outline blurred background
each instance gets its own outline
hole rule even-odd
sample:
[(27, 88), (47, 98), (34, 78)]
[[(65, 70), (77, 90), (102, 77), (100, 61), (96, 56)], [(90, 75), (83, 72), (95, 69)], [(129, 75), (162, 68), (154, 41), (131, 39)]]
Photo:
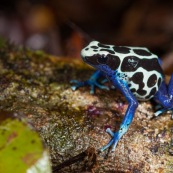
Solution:
[(144, 46), (149, 48), (153, 52), (161, 57), (164, 62), (163, 68), (170, 74), (173, 70), (173, 1), (171, 0), (100, 0), (1, 0), (0, 7), (0, 40), (7, 39), (16, 44), (28, 47), (35, 50), (42, 50), (53, 55), (62, 56), (66, 56), (76, 58), (80, 58), (80, 51), (86, 44), (92, 40), (97, 40), (106, 44), (134, 46)]

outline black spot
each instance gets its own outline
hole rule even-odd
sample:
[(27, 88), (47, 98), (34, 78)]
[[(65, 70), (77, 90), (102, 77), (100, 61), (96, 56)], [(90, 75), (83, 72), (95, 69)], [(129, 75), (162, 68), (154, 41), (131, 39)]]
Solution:
[(150, 92), (149, 96), (147, 97), (151, 98), (150, 97), (155, 95), (155, 94), (157, 91), (155, 86)]
[(149, 95), (145, 97), (146, 100), (150, 99), (151, 96)]
[(36, 141), (35, 140), (31, 140), (31, 142), (33, 145)]
[(130, 52), (130, 48), (125, 47), (121, 47), (115, 46), (113, 48), (115, 52), (122, 53), (122, 54), (126, 54)]
[(128, 84), (129, 89), (131, 86), (131, 84)]
[(148, 71), (153, 71), (154, 70), (161, 74), (163, 74), (163, 72), (157, 58), (154, 58), (150, 59), (142, 59), (142, 61), (140, 63), (141, 66)]
[(154, 70), (161, 74), (163, 74), (163, 72), (158, 62), (158, 59), (156, 58), (151, 58), (149, 59), (145, 58), (141, 59), (135, 56), (128, 56), (124, 58), (121, 66), (121, 71), (124, 72), (131, 72), (135, 71), (140, 67), (144, 68), (147, 71), (152, 71)]
[[(142, 80), (143, 83), (143, 81), (144, 76), (142, 72), (138, 72), (134, 74), (130, 79), (130, 81), (132, 81), (136, 84), (140, 84)], [(141, 84), (143, 85), (145, 84)], [(142, 88), (141, 86), (140, 88)]]
[(153, 87), (156, 83), (157, 82), (157, 78), (156, 74), (154, 74), (150, 76), (147, 82), (147, 86), (149, 87)]
[(105, 56), (101, 56), (97, 58), (98, 63), (101, 64), (106, 64), (108, 58)]
[(128, 56), (124, 58), (121, 66), (121, 71), (125, 72), (129, 72), (136, 71), (136, 70), (139, 66), (139, 63), (140, 59), (135, 56)]
[(137, 89), (133, 88), (129, 90), (132, 92), (132, 93), (137, 91), (135, 90)]
[(98, 48), (97, 46), (91, 46), (91, 48), (95, 49), (99, 49)]
[(12, 150), (17, 150), (17, 148), (18, 147), (14, 146), (13, 145)]
[(137, 91), (140, 96), (140, 92), (141, 92), (143, 96), (144, 92), (143, 89), (145, 85), (143, 81), (144, 76), (142, 72), (138, 72), (134, 74), (130, 79), (130, 81), (132, 81), (134, 83), (139, 85), (139, 90)]
[(150, 56), (151, 54), (149, 51), (141, 49), (133, 49), (134, 52), (139, 55), (144, 56)]
[(147, 93), (147, 91), (143, 90), (139, 89), (141, 90), (137, 90), (137, 93), (142, 96), (146, 95)]
[(90, 48), (85, 48), (86, 51), (90, 50), (88, 49)]
[(115, 76), (116, 74), (119, 78), (120, 77), (120, 73), (116, 73)]
[(162, 79), (160, 78), (159, 77), (158, 83), (158, 87), (160, 87)]
[(93, 50), (94, 52), (98, 52), (98, 50)]
[(100, 49), (100, 51), (104, 51), (108, 52), (112, 54), (115, 54), (115, 52), (109, 49)]
[(117, 71), (114, 71), (113, 75), (116, 76), (118, 74)]
[(98, 42), (98, 46), (104, 48), (110, 48), (110, 46), (99, 43)]
[(107, 60), (107, 64), (112, 70), (116, 70), (119, 66), (120, 64), (120, 60), (118, 56), (112, 55), (108, 54), (110, 55), (107, 55), (108, 61)]

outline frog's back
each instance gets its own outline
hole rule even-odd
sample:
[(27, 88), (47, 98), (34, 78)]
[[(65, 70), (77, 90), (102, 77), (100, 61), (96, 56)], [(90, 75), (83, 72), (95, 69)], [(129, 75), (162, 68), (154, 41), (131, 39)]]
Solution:
[[(158, 90), (163, 80), (163, 74), (159, 61), (158, 57), (154, 54), (150, 52), (147, 48), (135, 47), (125, 47), (128, 48), (129, 53), (124, 53), (122, 52), (121, 54), (116, 52), (115, 53), (120, 59), (121, 64), (119, 66), (117, 70), (120, 77), (121, 78), (127, 82), (131, 91), (135, 96), (138, 100), (147, 100), (151, 99)], [(117, 47), (118, 50), (121, 47)]]

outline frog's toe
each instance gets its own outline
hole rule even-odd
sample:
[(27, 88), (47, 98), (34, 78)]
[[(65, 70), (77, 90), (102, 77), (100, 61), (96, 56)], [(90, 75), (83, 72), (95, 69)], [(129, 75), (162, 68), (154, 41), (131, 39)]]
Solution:
[(107, 128), (106, 131), (112, 138), (114, 135), (114, 134), (110, 128)]
[(86, 86), (90, 86), (91, 87), (90, 94), (94, 94), (95, 92), (95, 87), (98, 87), (100, 89), (109, 90), (109, 87), (102, 85), (95, 81), (91, 80), (87, 80), (83, 82), (81, 82), (77, 80), (72, 80), (69, 82), (75, 85), (71, 86), (71, 88), (73, 91), (80, 87)]
[(112, 129), (108, 128), (107, 127), (106, 131), (112, 138), (109, 143), (100, 149), (101, 153), (102, 152), (110, 147), (112, 147), (112, 152), (116, 150), (115, 149), (119, 140), (118, 132), (115, 132), (115, 133), (110, 130)]
[(108, 83), (108, 79), (106, 78), (102, 80), (101, 83), (102, 84), (106, 83), (107, 81)]
[(111, 89), (115, 89), (117, 88), (113, 85), (111, 85)]
[(167, 109), (168, 108), (165, 108), (158, 110), (153, 114), (156, 116), (158, 116), (166, 112), (171, 112), (171, 116), (173, 119), (173, 108)]
[(88, 83), (91, 87), (90, 94), (94, 94), (95, 92), (95, 87), (96, 87), (100, 88), (98, 89), (109, 90), (109, 87), (102, 85), (96, 82), (89, 81)]
[(90, 94), (94, 94), (95, 92), (95, 87), (96, 86), (92, 85), (91, 86)]
[(110, 90), (109, 87), (102, 85), (101, 85), (96, 82), (95, 84), (98, 88), (106, 90)]
[(161, 110), (157, 110), (154, 114), (155, 118), (156, 117), (160, 115), (165, 112), (165, 109), (159, 109)]
[(70, 80), (70, 81), (71, 84), (75, 84), (79, 82), (78, 80)]
[[(101, 84), (103, 84), (109, 81), (107, 80), (109, 79), (103, 79), (101, 82)], [(113, 85), (110, 86), (111, 89), (115, 89), (115, 86)]]
[(70, 83), (75, 85), (71, 86), (71, 88), (74, 92), (77, 88), (84, 86), (86, 84), (84, 82), (80, 82), (77, 80), (71, 80)]
[(71, 86), (71, 88), (74, 92), (77, 88), (77, 86)]

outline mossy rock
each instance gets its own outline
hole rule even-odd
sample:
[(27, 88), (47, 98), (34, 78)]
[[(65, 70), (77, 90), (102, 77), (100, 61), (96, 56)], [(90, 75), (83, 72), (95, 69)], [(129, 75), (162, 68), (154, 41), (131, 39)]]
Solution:
[(110, 139), (109, 135), (105, 133), (105, 128), (109, 126), (114, 130), (117, 130), (122, 120), (127, 106), (127, 102), (118, 90), (102, 91), (97, 89), (94, 95), (89, 94), (89, 87), (80, 88), (76, 91), (71, 90), (70, 80), (75, 79), (82, 81), (87, 80), (94, 70), (89, 67), (85, 64), (78, 60), (63, 58), (53, 57), (40, 52), (35, 52), (25, 49), (18, 49), (11, 45), (7, 45), (0, 49), (0, 109), (7, 111), (19, 112), (25, 115), (26, 121), (32, 124), (35, 129), (39, 134), (50, 151), (52, 163), (54, 167), (58, 166), (88, 150), (88, 148), (94, 148), (91, 155), (96, 159), (92, 159), (87, 155), (69, 166), (64, 166), (59, 172), (78, 172), (91, 171), (108, 173), (113, 172), (148, 172), (152, 173), (159, 172), (171, 172), (173, 167), (172, 144), (171, 144), (173, 133), (173, 123), (170, 118), (170, 114), (166, 114), (157, 118), (153, 119), (153, 108), (150, 102), (146, 102), (140, 103), (135, 115), (135, 117), (128, 131), (119, 142), (115, 152), (108, 154), (108, 150), (102, 153), (98, 153), (97, 150), (107, 143)]

